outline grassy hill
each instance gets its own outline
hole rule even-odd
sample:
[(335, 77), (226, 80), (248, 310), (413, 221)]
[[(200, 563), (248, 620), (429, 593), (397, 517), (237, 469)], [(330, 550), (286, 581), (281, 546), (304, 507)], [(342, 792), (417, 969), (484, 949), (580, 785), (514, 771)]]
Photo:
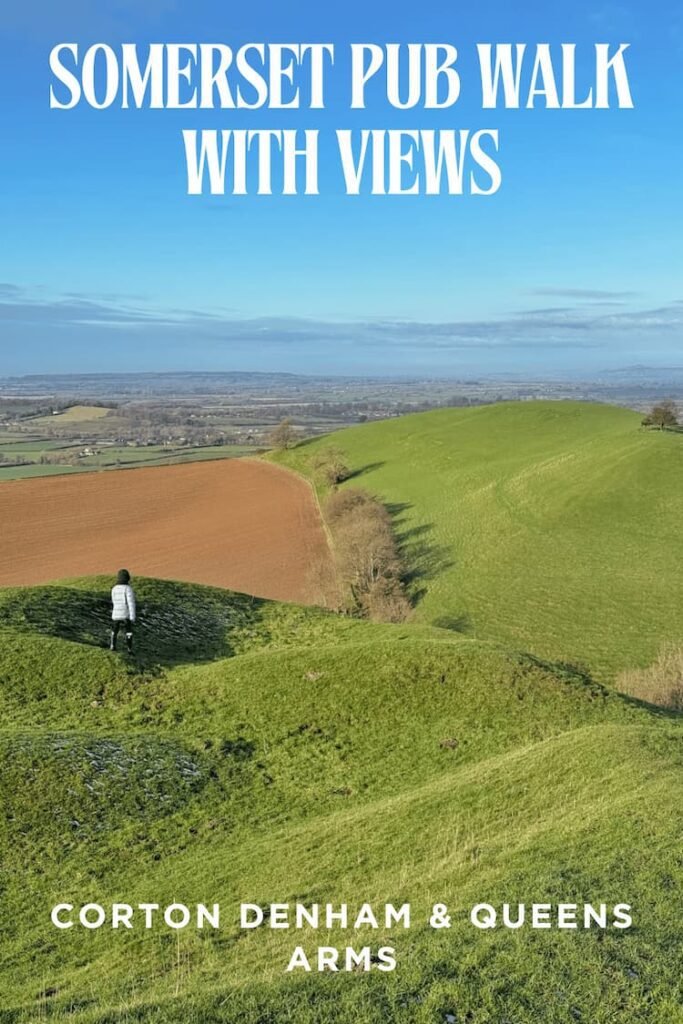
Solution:
[[(680, 720), (610, 692), (578, 671), (427, 625), (375, 625), (207, 588), (149, 580), (136, 580), (141, 616), (134, 658), (105, 651), (108, 580), (92, 578), (49, 587), (0, 590), (0, 802), (4, 816), (0, 834), (0, 1023), (71, 1020), (85, 1024), (124, 1022), (354, 1024), (491, 1024), (680, 1022), (682, 930), (680, 915), (683, 733)], [(391, 933), (238, 931), (237, 906), (241, 902), (412, 903), (414, 925)], [(47, 916), (54, 902), (221, 902), (224, 922), (220, 931), (54, 931)], [(474, 931), (465, 910), (480, 901), (632, 903), (635, 925), (629, 931)], [(395, 945), (399, 965), (393, 974), (287, 974), (283, 971), (295, 945), (381, 946)], [(435, 902), (449, 903), (454, 927), (441, 933), (426, 926)]]
[(683, 581), (679, 569), (683, 556), (683, 535), (680, 524), (683, 501), (683, 440), (679, 434), (641, 431), (639, 414), (610, 406), (571, 402), (502, 403), (481, 408), (441, 410), (348, 429), (285, 454), (285, 462), (306, 474), (315, 449), (333, 443), (345, 451), (355, 476), (346, 486), (360, 485), (381, 496), (394, 511), (396, 527), (415, 575), (414, 589), (423, 594), (416, 611), (419, 621), (441, 623), (471, 636), (493, 640), (546, 657), (584, 663), (606, 681), (618, 670), (651, 662), (666, 643), (679, 643), (683, 632)]
[(85, 423), (106, 417), (111, 413), (111, 409), (107, 407), (80, 405), (75, 405), (55, 413), (50, 416), (35, 417), (30, 420), (31, 425), (43, 426), (52, 424), (75, 423)]

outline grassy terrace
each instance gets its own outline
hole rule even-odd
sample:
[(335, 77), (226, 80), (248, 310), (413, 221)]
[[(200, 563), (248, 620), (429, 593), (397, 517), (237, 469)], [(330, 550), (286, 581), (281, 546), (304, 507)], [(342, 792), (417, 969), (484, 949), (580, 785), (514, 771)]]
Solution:
[[(106, 1021), (253, 1022), (282, 1018), (307, 1022), (441, 1022), (448, 1012), (476, 1022), (517, 1021), (676, 1021), (682, 935), (676, 901), (683, 748), (680, 722), (604, 689), (579, 673), (431, 627), (373, 625), (221, 591), (151, 580), (138, 582), (142, 615), (135, 658), (105, 651), (108, 579), (92, 579), (62, 585), (0, 591), (2, 710), (0, 785), (5, 818), (0, 843), (4, 874), (0, 972), (4, 1022), (50, 1020)], [(296, 902), (412, 902), (414, 923), (410, 931), (342, 933), (238, 932), (238, 902)], [(47, 917), (53, 902), (86, 900), (221, 902), (225, 921), (220, 931), (54, 932)], [(473, 932), (464, 910), (478, 901), (633, 903), (637, 927), (627, 932)], [(394, 974), (287, 976), (283, 968), (299, 942), (312, 954), (319, 944), (395, 946), (400, 965)], [(454, 927), (444, 934), (425, 927), (429, 909), (438, 900), (453, 907)]]

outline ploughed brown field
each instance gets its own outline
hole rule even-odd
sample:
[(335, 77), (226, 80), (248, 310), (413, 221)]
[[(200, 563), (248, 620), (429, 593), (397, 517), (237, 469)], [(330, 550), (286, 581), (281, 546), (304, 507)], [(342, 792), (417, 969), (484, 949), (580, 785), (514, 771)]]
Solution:
[(305, 481), (283, 469), (260, 461), (236, 459), (171, 466), (40, 478), (0, 483), (0, 585), (34, 584), (83, 575), (112, 573), (124, 565), (135, 575), (177, 579), (223, 587), (275, 599), (309, 603), (320, 602), (321, 595), (313, 582), (331, 557), (315, 498)]

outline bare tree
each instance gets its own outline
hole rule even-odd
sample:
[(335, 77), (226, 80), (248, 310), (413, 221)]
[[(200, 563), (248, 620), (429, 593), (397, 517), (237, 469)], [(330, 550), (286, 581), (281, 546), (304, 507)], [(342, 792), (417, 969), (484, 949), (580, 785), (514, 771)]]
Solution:
[(329, 557), (320, 556), (312, 561), (307, 572), (307, 582), (317, 604), (323, 607), (340, 610), (341, 601), (334, 566)]
[(317, 476), (330, 486), (334, 487), (350, 477), (350, 471), (345, 459), (344, 453), (336, 446), (329, 446), (319, 450), (313, 457), (311, 461), (312, 468)]
[(665, 400), (656, 404), (642, 421), (642, 426), (655, 427), (661, 430), (678, 426), (678, 417), (676, 405), (672, 400)]
[(283, 418), (277, 426), (273, 428), (267, 436), (267, 441), (270, 446), (277, 450), (285, 450), (293, 447), (297, 441), (299, 436), (297, 431), (289, 418)]
[(403, 583), (404, 569), (388, 511), (382, 502), (363, 489), (352, 488), (331, 494), (325, 506), (326, 516), (333, 535), (338, 572), (343, 593), (343, 602), (349, 612), (376, 620), (398, 622), (406, 619), (410, 611), (410, 603)]

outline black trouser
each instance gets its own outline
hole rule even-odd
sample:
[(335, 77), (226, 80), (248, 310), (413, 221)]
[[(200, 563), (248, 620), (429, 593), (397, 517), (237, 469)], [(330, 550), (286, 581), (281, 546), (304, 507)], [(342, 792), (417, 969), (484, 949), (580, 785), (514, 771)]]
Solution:
[(124, 620), (113, 620), (112, 625), (112, 632), (114, 639), (116, 639), (121, 628), (125, 625), (125, 633), (128, 635), (132, 635), (133, 631), (133, 624), (131, 620), (128, 619)]
[(111, 648), (115, 650), (118, 634), (121, 628), (125, 627), (126, 644), (129, 650), (132, 650), (133, 624), (131, 620), (128, 619), (124, 620), (112, 620), (111, 641)]

